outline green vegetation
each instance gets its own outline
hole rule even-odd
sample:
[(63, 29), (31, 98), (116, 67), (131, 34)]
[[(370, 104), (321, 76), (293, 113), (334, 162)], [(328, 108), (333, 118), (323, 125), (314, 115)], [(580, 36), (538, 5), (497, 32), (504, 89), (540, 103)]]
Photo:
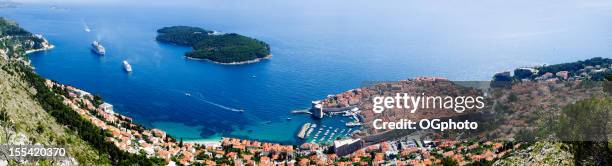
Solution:
[[(568, 146), (564, 143), (553, 141), (538, 141), (530, 145), (523, 148), (518, 149), (510, 154), (505, 155), (501, 158), (493, 163), (493, 165), (540, 165), (544, 166), (575, 165), (573, 162), (574, 160), (572, 153), (567, 150)], [(490, 165), (491, 162), (484, 161), (480, 160), (482, 161), (472, 163), (472, 165)]]
[(213, 34), (214, 32), (195, 27), (183, 26), (175, 26), (171, 27), (167, 27), (157, 30), (158, 34), (156, 40), (161, 42), (178, 44), (179, 45), (191, 46), (194, 50), (185, 54), (187, 57), (210, 60), (215, 62), (224, 63), (237, 63), (255, 60), (264, 58), (270, 55), (270, 50), (269, 45), (261, 41), (234, 33), (224, 34)]
[[(25, 52), (25, 50), (38, 49), (43, 48), (44, 39), (35, 36), (31, 33), (27, 31), (20, 27), (16, 22), (0, 17), (0, 48), (6, 51), (8, 57), (19, 56), (19, 52)], [(27, 58), (22, 56), (21, 56), (21, 58)]]
[(592, 99), (584, 100), (568, 106), (563, 109), (562, 114), (558, 120), (556, 128), (556, 135), (567, 144), (570, 145), (572, 152), (574, 156), (576, 165), (608, 165), (612, 164), (612, 148), (610, 142), (609, 136), (612, 132), (612, 98), (597, 99)]
[(571, 73), (578, 73), (579, 69), (583, 69), (587, 66), (598, 66), (596, 65), (608, 67), (612, 63), (612, 59), (597, 57), (596, 58), (588, 59), (587, 60), (568, 63), (557, 64), (553, 65), (545, 66), (538, 68), (538, 75), (541, 75), (548, 72), (553, 73), (555, 73), (561, 71), (567, 71)]
[(14, 21), (6, 19), (2, 17), (0, 17), (0, 37), (15, 36), (26, 36), (31, 35), (31, 33), (18, 26), (18, 24)]
[[(567, 71), (570, 77), (573, 76), (581, 76), (588, 75), (588, 80), (598, 80), (596, 81), (604, 80), (606, 76), (612, 75), (612, 70), (605, 70), (612, 65), (612, 59), (606, 58), (597, 57), (581, 61), (544, 66), (536, 67), (532, 69), (528, 68), (518, 68), (514, 70), (514, 76), (510, 77), (511, 76), (496, 75), (499, 77), (494, 77), (494, 81), (508, 81), (526, 79), (534, 79), (547, 73), (555, 74), (562, 71)], [(538, 71), (534, 73), (532, 70)]]
[[(0, 126), (2, 126), (2, 130), (0, 130), (0, 144), (14, 144), (22, 141), (17, 141), (17, 136), (25, 136), (23, 141), (27, 144), (57, 145), (66, 147), (69, 156), (75, 158), (81, 165), (107, 165), (111, 163), (108, 157), (100, 155), (99, 152), (86, 142), (82, 140), (76, 132), (68, 129), (63, 125), (57, 122), (53, 117), (46, 113), (36, 100), (31, 97), (33, 92), (30, 86), (20, 77), (20, 71), (16, 71), (15, 64), (0, 58), (0, 66), (3, 66), (0, 70)], [(53, 162), (51, 161), (42, 161), (37, 163), (43, 165), (42, 162)]]
[(445, 166), (457, 166), (460, 164), (457, 161), (451, 158), (447, 157), (446, 157), (442, 159), (442, 163), (441, 164)]

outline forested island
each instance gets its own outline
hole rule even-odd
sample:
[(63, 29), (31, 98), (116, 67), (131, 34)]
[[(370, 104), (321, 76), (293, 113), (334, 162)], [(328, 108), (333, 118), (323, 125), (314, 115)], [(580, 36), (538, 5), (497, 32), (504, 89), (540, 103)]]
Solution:
[(174, 26), (170, 27), (165, 27), (157, 30), (158, 34), (156, 38), (157, 41), (165, 43), (170, 43), (192, 47), (193, 50), (185, 54), (188, 58), (209, 60), (221, 64), (243, 64), (257, 62), (261, 60), (270, 58), (270, 48), (268, 44), (259, 40), (234, 33), (227, 33), (227, 34), (195, 27), (185, 26)]

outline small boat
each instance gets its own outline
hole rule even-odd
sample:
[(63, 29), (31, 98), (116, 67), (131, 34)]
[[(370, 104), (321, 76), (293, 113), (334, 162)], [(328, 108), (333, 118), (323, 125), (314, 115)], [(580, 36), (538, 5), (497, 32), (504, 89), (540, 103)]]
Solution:
[(286, 120), (291, 120), (291, 118), (286, 118)]
[(132, 68), (130, 64), (125, 60), (123, 62), (124, 69), (128, 72), (132, 72)]
[(191, 96), (191, 94), (189, 93), (185, 93), (185, 96)]
[(256, 76), (254, 75), (250, 76), (253, 78), (256, 78)]

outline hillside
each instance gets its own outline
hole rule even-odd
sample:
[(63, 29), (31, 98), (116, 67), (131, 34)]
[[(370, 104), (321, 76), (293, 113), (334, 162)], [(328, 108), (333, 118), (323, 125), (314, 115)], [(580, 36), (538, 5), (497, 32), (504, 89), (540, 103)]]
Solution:
[[(21, 77), (19, 71), (15, 70), (13, 63), (18, 63), (15, 61), (9, 61), (0, 58), (0, 66), (2, 66), (0, 72), (0, 115), (2, 115), (1, 122), (3, 130), (0, 130), (0, 144), (26, 144), (61, 145), (66, 147), (69, 155), (76, 160), (71, 163), (77, 163), (86, 165), (97, 164), (108, 164), (110, 162), (106, 156), (101, 156), (98, 151), (93, 148), (79, 137), (75, 132), (68, 129), (63, 125), (57, 123), (55, 119), (43, 110), (37, 101), (32, 98), (32, 95), (36, 93)], [(43, 161), (47, 163), (52, 161)]]
[[(100, 164), (104, 165), (110, 163), (108, 157), (101, 155), (85, 141), (80, 138), (78, 134), (62, 125), (57, 122), (54, 117), (50, 116), (33, 97), (37, 92), (22, 78), (24, 75), (19, 66), (23, 66), (28, 62), (24, 56), (26, 51), (30, 50), (45, 49), (51, 46), (40, 36), (34, 35), (18, 27), (16, 23), (0, 18), (0, 115), (0, 122), (2, 129), (0, 132), (0, 144), (7, 144), (28, 145), (32, 144), (53, 145), (58, 145), (66, 147), (71, 160), (61, 162), (65, 164), (78, 164), (89, 165)], [(48, 164), (54, 163), (59, 165), (60, 161), (39, 161), (39, 164), (47, 163)], [(0, 161), (0, 163), (6, 163), (6, 161)]]
[(207, 30), (201, 28), (184, 26), (175, 26), (171, 27), (165, 27), (156, 31), (159, 33), (155, 40), (166, 43), (170, 43), (192, 47), (193, 51), (186, 53), (186, 56), (190, 58), (210, 60), (211, 61), (224, 64), (240, 64), (256, 62), (270, 57), (270, 48), (267, 44), (259, 40), (233, 33), (225, 34)]
[(517, 151), (513, 152), (506, 157), (496, 161), (493, 165), (544, 165), (548, 166), (569, 165), (574, 165), (574, 159), (572, 154), (568, 149), (568, 145), (562, 143), (556, 142), (539, 141), (539, 142), (534, 143), (534, 145), (526, 147), (527, 148)]
[[(0, 17), (0, 67), (0, 123), (2, 127), (0, 144), (6, 144), (27, 145), (36, 144), (65, 147), (70, 160), (42, 161), (20, 161), (16, 163), (12, 159), (8, 164), (18, 164), (73, 165), (77, 164), (82, 165), (161, 165), (167, 162), (157, 158), (134, 154), (122, 151), (113, 144), (105, 139), (110, 133), (93, 124), (73, 110), (63, 100), (59, 90), (45, 86), (46, 79), (41, 77), (35, 73), (25, 53), (53, 48), (41, 35), (34, 35), (21, 28), (13, 22)], [(7, 161), (0, 160), (0, 165), (6, 165)]]

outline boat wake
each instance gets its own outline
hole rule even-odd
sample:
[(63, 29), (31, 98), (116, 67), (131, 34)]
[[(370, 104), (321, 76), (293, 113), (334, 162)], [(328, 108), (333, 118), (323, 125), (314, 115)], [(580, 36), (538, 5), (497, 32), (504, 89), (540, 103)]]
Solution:
[(92, 30), (86, 25), (85, 24), (84, 31), (89, 32)]
[(86, 32), (90, 32), (92, 30), (90, 28), (84, 20), (81, 21), (84, 27), (84, 31)]
[[(211, 101), (206, 100), (202, 95), (203, 94), (198, 94), (198, 97), (193, 97), (196, 99), (204, 102), (217, 107), (227, 110), (237, 112), (244, 112), (244, 110), (242, 109), (238, 109), (229, 107), (216, 103), (215, 103)], [(189, 96), (191, 96), (190, 94)]]

